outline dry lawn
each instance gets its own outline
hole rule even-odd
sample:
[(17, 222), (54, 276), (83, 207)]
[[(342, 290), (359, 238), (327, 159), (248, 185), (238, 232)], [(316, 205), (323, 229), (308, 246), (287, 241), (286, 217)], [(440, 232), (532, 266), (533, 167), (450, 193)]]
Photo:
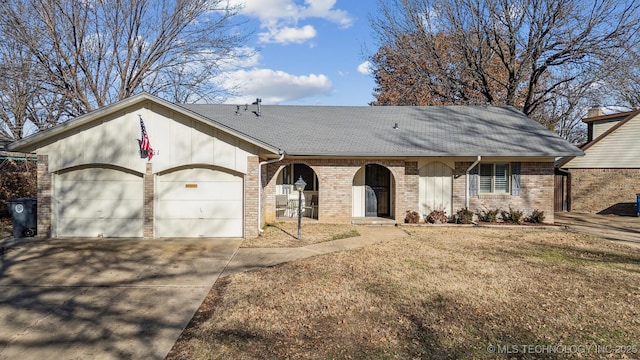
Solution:
[(297, 222), (289, 221), (266, 225), (264, 232), (257, 238), (244, 240), (240, 247), (251, 248), (300, 247), (316, 243), (358, 236), (359, 234), (355, 226), (348, 224), (329, 224), (307, 223), (303, 222), (301, 228), (301, 239), (297, 240)]
[(532, 229), (502, 229), (439, 227), (402, 227), (408, 235), (397, 240), (353, 251), (319, 256), (268, 269), (240, 274), (220, 279), (168, 357), (172, 359), (416, 359), (461, 359), (526, 358), (562, 359), (640, 358), (640, 250), (591, 237), (561, 231)]

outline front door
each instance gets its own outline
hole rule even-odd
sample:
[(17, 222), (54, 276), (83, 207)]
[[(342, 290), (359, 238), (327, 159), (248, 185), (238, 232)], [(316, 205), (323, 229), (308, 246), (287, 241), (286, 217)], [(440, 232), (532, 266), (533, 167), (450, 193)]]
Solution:
[(365, 196), (365, 215), (369, 217), (390, 217), (390, 171), (386, 168), (380, 165), (374, 164), (370, 164), (366, 165), (365, 174), (366, 193)]

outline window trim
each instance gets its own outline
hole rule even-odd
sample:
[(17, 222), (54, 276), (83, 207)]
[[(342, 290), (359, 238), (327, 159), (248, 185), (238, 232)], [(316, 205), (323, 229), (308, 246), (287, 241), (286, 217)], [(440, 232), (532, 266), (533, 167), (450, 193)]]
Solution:
[[(482, 163), (478, 165), (478, 195), (510, 195), (512, 190), (512, 174), (513, 169), (511, 163), (509, 162), (502, 163), (498, 162), (493, 163)], [(506, 166), (506, 173), (505, 175), (507, 188), (500, 191), (496, 191), (496, 182), (497, 178), (496, 173), (496, 168), (499, 166)], [(490, 191), (486, 191), (482, 186), (483, 179), (489, 177), (489, 175), (482, 175), (483, 171), (483, 165), (486, 169), (487, 166), (491, 166), (490, 185)]]

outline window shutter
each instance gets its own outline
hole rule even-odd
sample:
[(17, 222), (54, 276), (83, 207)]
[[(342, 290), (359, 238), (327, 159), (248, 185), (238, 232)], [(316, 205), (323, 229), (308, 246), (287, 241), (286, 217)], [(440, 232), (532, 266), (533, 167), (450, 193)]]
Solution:
[(511, 178), (511, 195), (516, 196), (520, 196), (521, 188), (521, 181), (520, 177), (521, 167), (521, 163), (519, 162), (515, 162), (511, 164), (512, 171)]
[(480, 165), (477, 165), (469, 171), (469, 190), (470, 196), (477, 196), (479, 192), (478, 190), (479, 176), (478, 170), (479, 166)]

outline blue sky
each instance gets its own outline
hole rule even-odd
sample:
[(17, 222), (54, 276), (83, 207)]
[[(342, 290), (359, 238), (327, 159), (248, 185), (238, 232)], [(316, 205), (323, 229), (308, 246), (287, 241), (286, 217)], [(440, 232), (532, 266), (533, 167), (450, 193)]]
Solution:
[(245, 50), (257, 50), (256, 55), (226, 71), (223, 86), (236, 89), (240, 96), (230, 98), (225, 102), (237, 104), (250, 103), (261, 97), (263, 105), (283, 104), (288, 105), (344, 105), (365, 106), (374, 99), (372, 94), (376, 83), (367, 71), (366, 56), (375, 50), (368, 18), (376, 6), (363, 6), (363, 2), (350, 0), (231, 0), (231, 4), (244, 4), (240, 20), (248, 20), (247, 26), (254, 31)]

